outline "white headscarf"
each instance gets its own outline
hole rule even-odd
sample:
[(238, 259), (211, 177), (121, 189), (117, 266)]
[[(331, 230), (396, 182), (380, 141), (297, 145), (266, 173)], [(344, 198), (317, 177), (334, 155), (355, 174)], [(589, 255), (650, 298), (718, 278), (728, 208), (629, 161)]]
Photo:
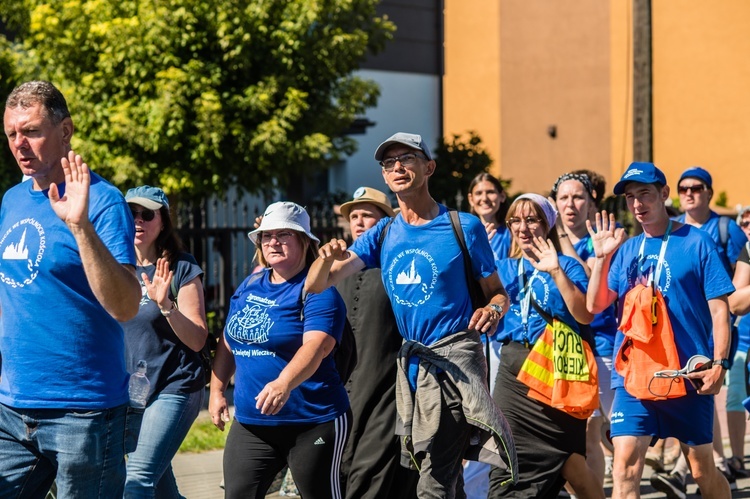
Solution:
[(517, 197), (516, 199), (528, 199), (540, 206), (548, 222), (548, 226), (550, 230), (554, 228), (558, 213), (556, 209), (546, 197), (533, 193), (527, 193)]

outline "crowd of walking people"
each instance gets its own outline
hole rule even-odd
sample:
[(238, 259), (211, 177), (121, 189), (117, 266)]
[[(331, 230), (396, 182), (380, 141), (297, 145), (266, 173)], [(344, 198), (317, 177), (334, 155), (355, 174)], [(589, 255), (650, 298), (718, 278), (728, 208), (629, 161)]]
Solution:
[[(499, 180), (485, 172), (473, 179), (466, 194), (471, 213), (457, 212), (432, 199), (428, 180), (440, 166), (420, 134), (398, 132), (381, 143), (373, 155), (394, 198), (373, 187), (361, 187), (339, 208), (352, 238), (319, 241), (304, 207), (286, 200), (269, 204), (248, 236), (256, 246), (255, 269), (235, 291), (211, 369), (201, 354), (208, 336), (201, 268), (178, 239), (163, 189), (141, 184), (123, 194), (99, 176), (70, 147), (74, 126), (63, 95), (51, 83), (36, 81), (17, 86), (5, 102), (4, 127), (10, 150), (26, 180), (6, 191), (0, 211), (3, 257), (0, 267), (0, 351), (5, 352), (0, 380), (0, 498), (44, 497), (54, 483), (59, 497), (181, 497), (170, 463), (201, 407), (209, 374), (209, 415), (219, 431), (229, 427), (223, 461), (225, 498), (264, 498), (278, 473), (288, 467), (302, 498), (556, 498), (562, 493), (581, 498), (605, 498), (605, 481), (612, 480), (612, 498), (638, 497), (645, 466), (652, 466), (651, 485), (671, 498), (686, 498), (686, 477), (690, 473), (704, 498), (727, 498), (745, 470), (744, 451), (750, 324), (750, 209), (742, 209), (735, 220), (712, 211), (713, 183), (709, 171), (695, 166), (684, 171), (675, 184), (683, 214), (670, 212), (670, 184), (654, 163), (633, 162), (613, 187), (614, 194), (625, 197), (633, 234), (600, 206), (607, 193), (604, 178), (589, 169), (563, 172), (547, 192), (528, 192), (511, 199)], [(725, 456), (714, 397), (727, 382), (727, 424), (731, 455)], [(144, 401), (136, 402), (128, 380), (143, 364), (149, 385)], [(666, 448), (674, 455), (674, 469), (665, 472)], [(226, 395), (233, 382), (233, 407)]]

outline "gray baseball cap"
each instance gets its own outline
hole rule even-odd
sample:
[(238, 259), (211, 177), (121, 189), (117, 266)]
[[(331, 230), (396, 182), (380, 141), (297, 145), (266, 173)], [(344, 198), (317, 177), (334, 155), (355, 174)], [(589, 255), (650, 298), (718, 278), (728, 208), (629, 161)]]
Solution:
[(428, 160), (433, 160), (433, 157), (428, 146), (426, 144), (420, 135), (402, 132), (398, 132), (379, 145), (374, 156), (377, 161), (381, 161), (387, 149), (391, 146), (397, 144), (401, 144), (414, 149), (420, 150), (424, 153)]

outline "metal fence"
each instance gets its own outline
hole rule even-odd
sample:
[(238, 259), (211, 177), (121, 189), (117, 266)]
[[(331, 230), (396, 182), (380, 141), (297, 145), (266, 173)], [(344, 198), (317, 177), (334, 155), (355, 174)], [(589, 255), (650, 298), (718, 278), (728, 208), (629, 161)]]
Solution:
[[(175, 212), (175, 225), (187, 251), (194, 256), (204, 272), (205, 304), (210, 333), (217, 337), (223, 329), (231, 297), (238, 286), (253, 270), (256, 265), (254, 260), (255, 246), (246, 235), (254, 228), (255, 219), (262, 214), (269, 201), (264, 198), (238, 194), (232, 191), (222, 198), (214, 196), (197, 203), (182, 203)], [(330, 202), (323, 201), (307, 205), (307, 210), (311, 217), (311, 231), (324, 243), (333, 237), (344, 238), (344, 230)]]

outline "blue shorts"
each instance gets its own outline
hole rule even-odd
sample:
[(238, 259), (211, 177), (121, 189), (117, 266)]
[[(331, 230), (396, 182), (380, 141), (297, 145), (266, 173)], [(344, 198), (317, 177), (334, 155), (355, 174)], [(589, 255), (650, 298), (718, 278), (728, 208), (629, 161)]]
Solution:
[(692, 389), (683, 397), (659, 401), (639, 400), (628, 393), (623, 387), (615, 389), (611, 420), (611, 436), (651, 436), (654, 440), (673, 437), (690, 446), (700, 445), (713, 442), (714, 396), (700, 395)]

